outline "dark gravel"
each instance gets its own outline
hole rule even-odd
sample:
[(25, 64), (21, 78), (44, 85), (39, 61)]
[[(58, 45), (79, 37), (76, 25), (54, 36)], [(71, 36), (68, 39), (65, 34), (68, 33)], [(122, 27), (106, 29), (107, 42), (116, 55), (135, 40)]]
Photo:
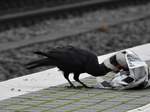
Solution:
[(51, 48), (57, 46), (62, 46), (71, 45), (90, 50), (94, 52), (98, 55), (100, 55), (116, 51), (134, 46), (143, 44), (148, 43), (150, 42), (150, 17), (144, 19), (116, 25), (108, 28), (110, 29), (106, 32), (101, 32), (98, 30), (96, 30), (82, 34), (69, 36), (70, 37), (65, 37), (54, 41), (50, 41), (46, 42), (23, 47), (15, 49), (13, 49), (1, 52), (0, 59), (0, 70), (1, 74), (0, 75), (0, 79), (1, 81), (20, 76), (29, 74), (30, 73), (37, 72), (43, 70), (48, 68), (38, 68), (34, 70), (30, 71), (26, 70), (24, 66), (25, 63), (29, 62), (38, 58), (40, 58), (37, 56), (32, 54), (32, 51), (37, 50), (42, 50), (46, 51)]

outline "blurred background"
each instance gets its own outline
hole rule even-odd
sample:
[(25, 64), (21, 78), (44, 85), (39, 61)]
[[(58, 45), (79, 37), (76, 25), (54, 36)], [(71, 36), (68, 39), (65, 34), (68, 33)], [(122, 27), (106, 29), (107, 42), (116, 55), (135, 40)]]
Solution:
[(47, 51), (52, 48), (57, 46), (61, 46), (72, 45), (81, 48), (89, 50), (97, 54), (98, 56), (138, 45), (145, 44), (150, 42), (150, 0), (1, 0), (0, 3), (0, 81), (2, 81), (21, 76), (36, 72), (50, 68), (48, 67), (38, 68), (30, 71), (25, 68), (24, 64), (39, 58), (38, 56), (33, 54), (33, 51), (41, 50), (42, 51)]

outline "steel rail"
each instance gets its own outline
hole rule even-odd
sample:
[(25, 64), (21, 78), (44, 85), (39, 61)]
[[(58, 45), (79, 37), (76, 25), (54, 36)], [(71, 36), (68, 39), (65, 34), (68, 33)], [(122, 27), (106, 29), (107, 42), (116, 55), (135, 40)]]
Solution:
[[(38, 37), (34, 39), (26, 40), (24, 40), (16, 42), (10, 42), (2, 44), (0, 44), (0, 52), (5, 51), (10, 49), (14, 49), (27, 46), (28, 45), (38, 44), (41, 43), (49, 41), (56, 40), (61, 38), (68, 37), (68, 36), (77, 34), (84, 33), (94, 30), (99, 29), (99, 25), (97, 25), (97, 22), (96, 24), (91, 27), (90, 27), (86, 29), (82, 29), (82, 28), (79, 30), (75, 31), (75, 30), (72, 32), (65, 32), (64, 35), (58, 33), (58, 35), (54, 34), (56, 35), (53, 35), (50, 39), (49, 36), (45, 36), (44, 38)], [(147, 14), (140, 15), (136, 17), (128, 18), (122, 21), (117, 21), (113, 23), (108, 23), (109, 28), (110, 26), (114, 26), (116, 25), (125, 23), (133, 21), (140, 20), (147, 18), (150, 18), (150, 13), (145, 13)]]
[(37, 16), (40, 16), (50, 14), (56, 15), (59, 14), (63, 12), (69, 12), (73, 10), (76, 10), (76, 12), (79, 8), (80, 10), (83, 9), (87, 9), (93, 7), (93, 8), (96, 7), (100, 6), (107, 7), (108, 5), (112, 5), (114, 3), (130, 2), (136, 1), (143, 2), (149, 1), (147, 0), (141, 0), (143, 1), (139, 0), (86, 0), (88, 1), (78, 2), (80, 3), (69, 4), (53, 7), (49, 7), (49, 8), (47, 7), (40, 9), (33, 10), (29, 11), (21, 12), (9, 14), (4, 15), (0, 16), (0, 23), (8, 22), (11, 21), (11, 22), (15, 20), (29, 18)]
[[(85, 28), (80, 28), (82, 29), (75, 31), (77, 30), (73, 30), (73, 32), (63, 32), (63, 36), (62, 33), (54, 34), (51, 35), (51, 38), (47, 37), (49, 36), (42, 37), (44, 38), (38, 37), (34, 39), (28, 40), (24, 40), (17, 42), (10, 42), (2, 44), (0, 44), (0, 51), (4, 51), (9, 49), (13, 49), (29, 45), (38, 43), (43, 42), (49, 41), (62, 38), (70, 35), (80, 34), (81, 33), (91, 31), (93, 29), (97, 29), (99, 28), (99, 24), (98, 26), (96, 22), (96, 24)], [(53, 8), (48, 10), (49, 9), (44, 9), (40, 12), (42, 13), (48, 14), (45, 12), (49, 12), (49, 11), (53, 13), (58, 11), (58, 12), (63, 10), (59, 10), (62, 9), (62, 8), (67, 11), (68, 10), (72, 9), (72, 8), (77, 10), (77, 9), (85, 7), (83, 8), (91, 8), (91, 6), (100, 6), (104, 5), (104, 7), (108, 7), (106, 6), (109, 5), (113, 6), (112, 2), (113, 3), (117, 3), (118, 4), (123, 3), (120, 1), (125, 1), (126, 4), (127, 2), (128, 1), (132, 2), (135, 1), (146, 2), (150, 0), (142, 0), (142, 1), (140, 0), (101, 0), (101, 3), (100, 0), (91, 0), (93, 1), (84, 2), (81, 4), (77, 4), (58, 7)], [(123, 22), (136, 20), (141, 19), (147, 17), (149, 17), (150, 15), (150, 13), (148, 12), (144, 13), (146, 14), (141, 15), (137, 15), (137, 17), (133, 17), (133, 18), (128, 17), (127, 20), (123, 21), (121, 21), (121, 23)], [(27, 12), (26, 15), (22, 14), (18, 17), (20, 17), (24, 18), (26, 16), (28, 17), (33, 16), (35, 14), (40, 15), (42, 14), (39, 14), (39, 11), (36, 12), (35, 11), (33, 15), (33, 13), (29, 12), (30, 14), (30, 16), (29, 16)], [(1, 19), (0, 20), (5, 20), (6, 23), (8, 19), (9, 20), (12, 20), (11, 16), (10, 15), (8, 16), (6, 18), (6, 16)], [(118, 21), (116, 22), (107, 24), (110, 26), (115, 25), (120, 23), (120, 21)], [(19, 16), (17, 15), (16, 15), (12, 17), (14, 18), (13, 19), (18, 19), (16, 18), (21, 19), (17, 17)]]

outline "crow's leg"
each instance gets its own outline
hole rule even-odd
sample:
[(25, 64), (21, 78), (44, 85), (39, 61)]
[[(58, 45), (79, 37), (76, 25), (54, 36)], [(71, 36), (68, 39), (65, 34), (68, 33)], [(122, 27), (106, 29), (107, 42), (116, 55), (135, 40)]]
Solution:
[(85, 84), (79, 80), (79, 76), (80, 74), (79, 73), (75, 73), (74, 76), (74, 80), (80, 83), (81, 84), (86, 88), (91, 88), (89, 87)]
[(64, 73), (64, 75), (65, 79), (69, 82), (70, 86), (71, 89), (72, 87), (75, 88), (75, 87), (71, 81), (69, 79), (69, 73)]

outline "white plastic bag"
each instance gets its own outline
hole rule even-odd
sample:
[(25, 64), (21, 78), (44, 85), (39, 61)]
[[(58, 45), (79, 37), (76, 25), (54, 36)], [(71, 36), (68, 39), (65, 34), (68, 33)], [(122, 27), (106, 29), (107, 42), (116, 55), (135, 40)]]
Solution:
[(125, 60), (127, 63), (129, 70), (130, 71), (125, 71), (121, 70), (115, 75), (113, 76), (111, 80), (107, 81), (102, 81), (102, 80), (100, 81), (98, 77), (97, 80), (98, 83), (97, 86), (99, 88), (107, 88), (109, 87), (105, 87), (105, 84), (102, 83), (106, 82), (111, 86), (108, 88), (114, 89), (130, 89), (136, 87), (140, 86), (138, 85), (143, 85), (144, 88), (149, 86), (148, 79), (149, 81), (148, 76), (148, 65), (133, 52), (129, 50), (126, 50), (125, 56)]

